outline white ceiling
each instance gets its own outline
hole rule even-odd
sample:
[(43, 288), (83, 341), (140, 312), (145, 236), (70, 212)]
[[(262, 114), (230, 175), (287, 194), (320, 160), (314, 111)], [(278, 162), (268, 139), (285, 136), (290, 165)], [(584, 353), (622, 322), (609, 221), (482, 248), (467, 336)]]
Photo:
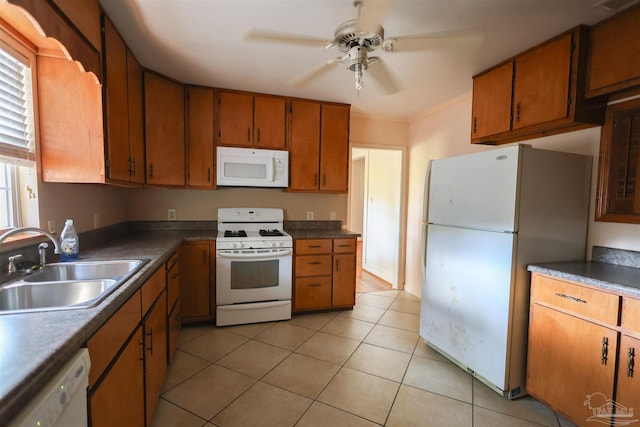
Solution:
[(350, 0), (99, 0), (141, 65), (185, 83), (346, 103), (351, 104), (354, 112), (399, 119), (409, 119), (436, 105), (471, 91), (473, 75), (579, 24), (591, 25), (615, 13), (595, 4), (599, 0), (394, 0), (381, 22), (387, 37), (463, 29), (482, 30), (486, 36), (480, 47), (436, 49), (417, 53), (373, 52), (383, 59), (404, 89), (386, 97), (365, 76), (363, 89), (359, 93), (355, 90), (353, 73), (341, 65), (302, 87), (292, 87), (287, 83), (330, 59), (340, 56), (337, 50), (275, 44), (244, 40), (244, 34), (253, 29), (290, 33), (331, 40), (335, 29), (341, 22), (356, 18), (357, 12)]

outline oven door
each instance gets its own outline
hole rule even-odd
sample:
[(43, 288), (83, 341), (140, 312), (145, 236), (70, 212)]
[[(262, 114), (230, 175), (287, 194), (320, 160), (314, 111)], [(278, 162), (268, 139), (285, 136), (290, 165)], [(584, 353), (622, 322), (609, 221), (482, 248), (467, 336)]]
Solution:
[(282, 300), (290, 300), (292, 292), (292, 248), (278, 248), (274, 249), (217, 250), (216, 255), (216, 306), (242, 303)]

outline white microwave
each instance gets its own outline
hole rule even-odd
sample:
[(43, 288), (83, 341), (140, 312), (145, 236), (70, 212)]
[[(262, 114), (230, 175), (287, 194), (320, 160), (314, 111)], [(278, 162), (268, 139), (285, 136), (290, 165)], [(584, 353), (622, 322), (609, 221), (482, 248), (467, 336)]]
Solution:
[(288, 187), (288, 151), (274, 150), (228, 147), (217, 147), (217, 186), (267, 187)]

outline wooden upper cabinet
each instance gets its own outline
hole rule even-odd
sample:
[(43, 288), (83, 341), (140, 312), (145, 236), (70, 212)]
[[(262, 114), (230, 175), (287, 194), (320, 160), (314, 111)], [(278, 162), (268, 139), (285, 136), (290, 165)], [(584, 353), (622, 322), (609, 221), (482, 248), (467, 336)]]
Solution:
[(290, 110), (290, 134), (289, 151), (290, 159), (289, 190), (308, 191), (318, 190), (318, 178), (320, 157), (320, 122), (321, 104), (317, 102), (292, 100)]
[(143, 83), (143, 72), (141, 66), (131, 52), (127, 49), (127, 69), (128, 77), (127, 81), (128, 93), (129, 138), (130, 176), (130, 181), (137, 184), (143, 184), (145, 176), (144, 136)]
[(605, 104), (600, 99), (584, 100), (584, 86), (587, 51), (588, 27), (579, 26), (528, 50), (474, 77), (474, 89), (472, 110), (471, 143), (499, 144), (513, 142), (581, 129), (587, 127), (601, 125), (604, 121)]
[(567, 117), (570, 100), (569, 87), (571, 68), (572, 34), (567, 34), (562, 37), (552, 41), (517, 58), (514, 82), (513, 128), (517, 129), (545, 122), (549, 122)]
[(472, 138), (478, 138), (509, 131), (511, 122), (512, 89), (513, 69), (514, 69), (513, 62), (509, 62), (484, 74), (479, 76), (473, 80), (473, 93), (472, 108), (473, 112), (472, 125)]
[(214, 188), (214, 93), (213, 89), (190, 86), (187, 89), (187, 186), (195, 188)]
[(78, 29), (97, 51), (101, 51), (100, 14), (100, 6), (98, 0), (52, 0), (67, 17)]
[(127, 47), (110, 20), (105, 15), (104, 20), (104, 42), (105, 46), (104, 53), (105, 68), (106, 72), (104, 89), (105, 97), (104, 103), (106, 111), (106, 120), (107, 160), (108, 164), (107, 175), (110, 179), (121, 181), (129, 181), (129, 132), (128, 99)]
[(248, 147), (253, 145), (252, 137), (253, 131), (253, 96), (248, 94), (231, 92), (219, 92), (219, 144), (231, 146), (246, 146)]
[(586, 96), (591, 97), (612, 94), (640, 87), (640, 24), (640, 5), (618, 14), (593, 26), (591, 32), (587, 71)]
[(320, 157), (320, 190), (335, 192), (347, 192), (348, 184), (348, 166), (349, 154), (348, 150), (349, 140), (349, 114), (350, 110), (349, 106), (326, 104), (322, 104), (321, 134)]
[(258, 95), (244, 93), (220, 91), (219, 96), (219, 145), (252, 147), (270, 149), (285, 149), (285, 98), (276, 96)]
[(185, 186), (185, 181), (184, 105), (184, 87), (179, 83), (159, 75), (149, 72), (144, 73), (146, 168), (146, 183), (151, 185), (170, 186)]
[(281, 97), (261, 96), (254, 96), (254, 137), (253, 139), (255, 147), (273, 149), (285, 149), (285, 99)]

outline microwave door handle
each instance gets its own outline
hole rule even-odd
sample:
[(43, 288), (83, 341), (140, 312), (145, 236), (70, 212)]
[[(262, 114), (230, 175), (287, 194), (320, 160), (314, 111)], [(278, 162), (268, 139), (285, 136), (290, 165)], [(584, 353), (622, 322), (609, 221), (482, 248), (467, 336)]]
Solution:
[(276, 166), (276, 160), (275, 156), (271, 158), (272, 174), (272, 182), (275, 182), (276, 180), (276, 173), (277, 175)]

